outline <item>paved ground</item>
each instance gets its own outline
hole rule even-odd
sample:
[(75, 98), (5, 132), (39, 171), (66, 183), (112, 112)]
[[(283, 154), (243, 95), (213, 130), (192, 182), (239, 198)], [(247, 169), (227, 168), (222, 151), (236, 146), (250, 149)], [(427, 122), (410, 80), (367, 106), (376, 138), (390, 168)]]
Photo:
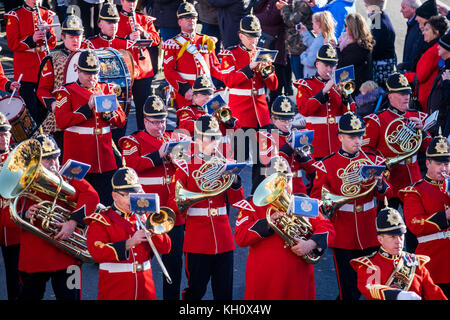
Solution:
[[(327, 252), (321, 260), (315, 267), (316, 277), (316, 296), (318, 300), (334, 300), (338, 294), (338, 290), (331, 251), (327, 249)], [(234, 256), (234, 283), (233, 298), (238, 300), (243, 299), (243, 295), (245, 286), (245, 265), (248, 249), (237, 247)], [(405, 25), (405, 21), (399, 11), (401, 1), (397, 0), (388, 2), (387, 11), (394, 25), (397, 35), (397, 39), (396, 44), (399, 61), (401, 61), (401, 52), (403, 48), (403, 41), (406, 30)], [(92, 264), (83, 265), (82, 298), (85, 300), (92, 300), (96, 299), (97, 285), (98, 278), (96, 265)], [(162, 274), (156, 260), (152, 263), (157, 294), (160, 299), (162, 296)], [(0, 59), (8, 76), (11, 76), (12, 70), (12, 58), (8, 50), (3, 50), (0, 54)], [(0, 300), (6, 299), (4, 271), (3, 263), (0, 263)], [(244, 189), (247, 196), (250, 191), (250, 170), (244, 170), (242, 175), (244, 183)], [(135, 116), (133, 112), (130, 115), (128, 133), (135, 131)], [(53, 292), (49, 285), (45, 297), (46, 301), (54, 299)], [(237, 213), (235, 209), (231, 209), (230, 222), (233, 227)], [(357, 7), (358, 11), (365, 15), (364, 10), (361, 4), (363, 0), (357, 0)], [(4, 33), (0, 33), (0, 45), (5, 48), (7, 47), (4, 37)], [(206, 300), (212, 299), (211, 289), (209, 288), (204, 298)], [(186, 284), (186, 280), (183, 274), (182, 289)]]

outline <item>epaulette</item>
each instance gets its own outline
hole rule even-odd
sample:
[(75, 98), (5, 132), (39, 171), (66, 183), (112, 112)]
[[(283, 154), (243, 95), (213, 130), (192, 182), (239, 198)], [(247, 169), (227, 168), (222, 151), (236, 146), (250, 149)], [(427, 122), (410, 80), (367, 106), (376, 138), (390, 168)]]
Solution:
[(188, 165), (187, 161), (183, 159), (173, 159), (173, 163), (179, 168), (188, 176), (189, 176), (189, 172)]
[(16, 11), (22, 7), (18, 7), (14, 9), (13, 9), (10, 11), (4, 14), (4, 16), (9, 16), (14, 17), (18, 19), (19, 19), (18, 15), (17, 15)]
[(120, 138), (118, 142), (119, 142), (119, 146), (123, 149), (125, 148), (126, 149), (130, 147), (131, 147), (128, 140), (130, 140), (135, 143), (138, 144), (140, 144), (139, 143), (134, 136), (130, 135), (129, 136), (125, 136)]
[(67, 89), (66, 86), (71, 83), (67, 83), (59, 87), (52, 92), (52, 94), (57, 92), (59, 91), (63, 91), (70, 95), (70, 93)]
[(181, 113), (186, 112), (190, 114), (192, 116), (194, 116), (194, 113), (191, 107), (189, 106), (184, 106), (182, 107), (177, 110), (176, 111), (177, 116), (178, 114), (181, 115)]
[(419, 266), (418, 264), (419, 269), (422, 269), (426, 263), (428, 263), (430, 261), (430, 257), (425, 255), (415, 255), (415, 256), (418, 261)]
[(226, 49), (221, 51), (220, 51), (218, 55), (221, 56), (232, 56), (234, 57), (232, 52), (230, 50)]
[(163, 50), (168, 49), (179, 49), (180, 47), (181, 46), (172, 39), (168, 39), (163, 43), (162, 48)]
[(308, 78), (306, 79), (299, 79), (294, 82), (294, 87), (295, 85), (298, 89), (298, 87), (301, 86), (308, 88), (310, 90), (312, 90), (312, 88), (311, 88), (306, 80), (312, 80)]
[(350, 264), (355, 267), (361, 265), (365, 266), (370, 269), (375, 270), (377, 270), (377, 268), (372, 262), (370, 259), (371, 258), (377, 253), (376, 251), (371, 254), (367, 256), (364, 256), (350, 260)]
[(370, 119), (374, 121), (380, 126), (381, 126), (379, 118), (377, 114), (371, 114), (366, 116), (365, 115), (364, 120), (366, 119)]
[(252, 206), (248, 200), (251, 198), (247, 198), (246, 200), (241, 200), (231, 205), (233, 206), (233, 207), (244, 210), (255, 212), (255, 210), (253, 206)]
[(86, 216), (83, 220), (87, 221), (87, 223), (88, 225), (91, 221), (88, 220), (96, 221), (104, 225), (109, 226), (110, 226), (110, 224), (106, 219), (103, 214), (103, 212), (108, 210), (111, 207), (108, 207), (104, 208), (97, 208), (93, 213), (88, 216)]
[(313, 163), (312, 166), (316, 168), (325, 173), (327, 173), (327, 171), (323, 162), (321, 161), (317, 161)]

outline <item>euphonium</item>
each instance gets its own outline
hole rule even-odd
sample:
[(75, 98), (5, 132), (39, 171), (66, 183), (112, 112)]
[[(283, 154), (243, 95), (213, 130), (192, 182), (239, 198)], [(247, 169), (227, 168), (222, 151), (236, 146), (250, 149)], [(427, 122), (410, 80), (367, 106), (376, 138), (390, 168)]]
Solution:
[(414, 155), (420, 148), (422, 141), (422, 133), (420, 129), (415, 129), (415, 123), (412, 121), (402, 117), (399, 117), (390, 123), (387, 128), (385, 134), (385, 140), (386, 144), (391, 151), (399, 155), (387, 159), (385, 163), (387, 168), (391, 168), (398, 163)]
[[(253, 197), (253, 203), (257, 206), (263, 206), (270, 205), (266, 212), (266, 218), (271, 228), (285, 240), (285, 248), (297, 245), (295, 239), (299, 239), (308, 240), (311, 236), (313, 232), (312, 227), (308, 220), (303, 217), (290, 214), (288, 210), (291, 201), (290, 196), (286, 191), (285, 188), (287, 181), (286, 175), (279, 173), (274, 173), (261, 182), (255, 191)], [(313, 251), (301, 257), (308, 263), (315, 264), (322, 258), (323, 251), (318, 254)], [(271, 214), (273, 210), (287, 213), (274, 221), (272, 221)]]
[(226, 164), (225, 158), (215, 156), (206, 162), (198, 169), (192, 172), (192, 176), (196, 182), (197, 186), (203, 192), (193, 192), (185, 189), (183, 185), (178, 181), (176, 182), (175, 191), (175, 199), (178, 209), (182, 212), (186, 210), (191, 206), (197, 202), (217, 196), (223, 193), (232, 185), (235, 175), (231, 174), (222, 174)]
[[(75, 190), (71, 185), (64, 181), (60, 175), (54, 173), (42, 166), (41, 161), (41, 145), (37, 140), (29, 139), (18, 145), (10, 154), (0, 172), (0, 180), (2, 183), (0, 186), (0, 194), (3, 198), (10, 199), (15, 198), (10, 205), (10, 214), (14, 222), (22, 228), (48, 241), (68, 253), (85, 262), (94, 262), (87, 249), (86, 243), (86, 239), (82, 230), (78, 230), (72, 234), (68, 240), (59, 239), (55, 241), (54, 236), (60, 231), (56, 223), (63, 223), (69, 220), (71, 212), (61, 206), (62, 204), (74, 210), (77, 204), (69, 200), (69, 197), (75, 194)], [(18, 200), (22, 197), (28, 198), (33, 201), (38, 202), (39, 210), (35, 217), (41, 222), (39, 227), (23, 219), (17, 211)], [(45, 200), (38, 196), (37, 193), (44, 194), (54, 199), (51, 201)]]

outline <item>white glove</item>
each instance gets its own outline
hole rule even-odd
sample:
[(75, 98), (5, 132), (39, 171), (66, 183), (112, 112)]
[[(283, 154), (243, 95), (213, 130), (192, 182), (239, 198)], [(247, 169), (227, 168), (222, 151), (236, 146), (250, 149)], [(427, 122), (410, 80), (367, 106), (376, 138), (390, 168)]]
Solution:
[(422, 300), (421, 297), (414, 292), (410, 291), (401, 291), (397, 296), (397, 300)]

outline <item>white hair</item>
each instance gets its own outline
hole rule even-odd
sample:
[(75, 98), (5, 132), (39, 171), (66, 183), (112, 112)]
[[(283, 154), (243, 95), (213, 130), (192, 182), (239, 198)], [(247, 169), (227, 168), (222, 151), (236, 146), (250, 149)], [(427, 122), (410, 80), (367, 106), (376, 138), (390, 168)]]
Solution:
[(416, 9), (422, 5), (422, 4), (421, 0), (404, 0), (409, 6)]

